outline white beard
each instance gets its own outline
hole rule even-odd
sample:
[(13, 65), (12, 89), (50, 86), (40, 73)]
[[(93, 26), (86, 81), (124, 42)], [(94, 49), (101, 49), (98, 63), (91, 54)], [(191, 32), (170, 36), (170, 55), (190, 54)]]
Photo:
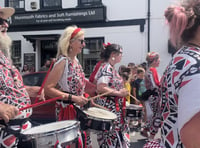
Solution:
[(6, 34), (7, 35), (3, 34), (0, 33), (0, 49), (8, 59), (11, 59), (11, 54), (10, 50), (12, 43), (12, 41), (10, 37)]

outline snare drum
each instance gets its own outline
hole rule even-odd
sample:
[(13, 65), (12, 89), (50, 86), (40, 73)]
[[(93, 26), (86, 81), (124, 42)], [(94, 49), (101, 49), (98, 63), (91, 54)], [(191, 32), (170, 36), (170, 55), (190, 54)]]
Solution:
[(33, 144), (35, 148), (45, 148), (54, 147), (59, 143), (62, 147), (70, 144), (77, 140), (78, 136), (79, 127), (80, 123), (77, 121), (72, 120), (69, 120), (65, 121), (60, 121), (42, 125), (31, 128), (22, 132), (22, 135), (26, 138), (23, 140), (31, 141), (35, 142)]
[(79, 114), (79, 118), (81, 122), (81, 127), (83, 130), (90, 129), (100, 131), (110, 130), (113, 129), (114, 123), (114, 122), (117, 118), (116, 114), (115, 114), (111, 112), (110, 111), (95, 107), (91, 107), (83, 111), (83, 114)]
[(136, 119), (137, 120), (142, 118), (142, 115), (143, 111), (142, 113), (143, 108), (142, 107), (138, 105), (131, 104), (127, 106), (126, 109), (126, 117), (132, 119)]

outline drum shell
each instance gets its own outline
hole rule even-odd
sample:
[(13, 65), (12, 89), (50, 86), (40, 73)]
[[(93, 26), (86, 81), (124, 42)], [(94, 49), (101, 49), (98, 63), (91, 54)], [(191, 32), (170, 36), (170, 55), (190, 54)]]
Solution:
[(110, 130), (114, 129), (114, 123), (117, 118), (115, 120), (113, 119), (109, 119), (95, 118), (97, 117), (87, 115), (85, 112), (77, 112), (77, 116), (80, 122), (80, 126), (82, 130), (86, 130), (89, 129), (93, 130), (102, 131)]
[[(80, 127), (80, 123), (76, 121), (72, 126), (68, 127), (61, 128), (57, 130), (53, 130), (49, 132), (40, 133), (28, 134), (24, 134), (23, 132), (23, 136), (26, 138), (23, 140), (32, 141), (35, 148), (47, 148), (51, 147), (55, 145), (57, 141), (58, 140), (61, 145), (67, 145), (71, 143), (76, 140), (78, 136), (78, 132)], [(54, 124), (56, 124), (56, 122), (54, 123), (51, 123), (53, 128), (53, 125)], [(40, 125), (43, 126), (44, 126), (45, 129), (45, 125)]]
[(143, 114), (143, 112), (142, 107), (134, 105), (130, 105), (126, 107), (126, 117), (132, 119), (141, 119)]

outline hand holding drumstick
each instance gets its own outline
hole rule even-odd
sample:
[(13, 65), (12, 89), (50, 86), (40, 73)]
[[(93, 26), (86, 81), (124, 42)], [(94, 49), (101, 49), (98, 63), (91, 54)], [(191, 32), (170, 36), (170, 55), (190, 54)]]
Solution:
[[(100, 97), (103, 96), (107, 95), (113, 92), (114, 91), (108, 91), (106, 92), (93, 97), (89, 98), (89, 102), (91, 102), (93, 106), (107, 110), (106, 108), (99, 105), (95, 103), (94, 102), (95, 99)], [(90, 104), (86, 104), (88, 105), (85, 105), (85, 109), (89, 108)]]
[(135, 100), (138, 105), (140, 102), (137, 98), (130, 94), (129, 93), (130, 97), (131, 97)]

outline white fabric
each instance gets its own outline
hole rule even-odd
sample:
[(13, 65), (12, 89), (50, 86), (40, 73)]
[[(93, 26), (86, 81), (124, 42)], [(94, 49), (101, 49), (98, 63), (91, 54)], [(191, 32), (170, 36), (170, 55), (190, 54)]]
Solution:
[(189, 79), (191, 80), (188, 84), (184, 86), (180, 89), (178, 94), (179, 96), (178, 114), (178, 127), (181, 127), (177, 130), (179, 130), (179, 134), (181, 129), (184, 125), (184, 124), (188, 122), (194, 115), (200, 111), (200, 88), (194, 86), (199, 86), (200, 82), (200, 74), (196, 74), (198, 75), (192, 75), (192, 79), (190, 76)]
[(148, 100), (146, 101), (145, 101), (146, 115), (148, 120), (150, 120), (152, 118), (153, 114), (153, 113)]

